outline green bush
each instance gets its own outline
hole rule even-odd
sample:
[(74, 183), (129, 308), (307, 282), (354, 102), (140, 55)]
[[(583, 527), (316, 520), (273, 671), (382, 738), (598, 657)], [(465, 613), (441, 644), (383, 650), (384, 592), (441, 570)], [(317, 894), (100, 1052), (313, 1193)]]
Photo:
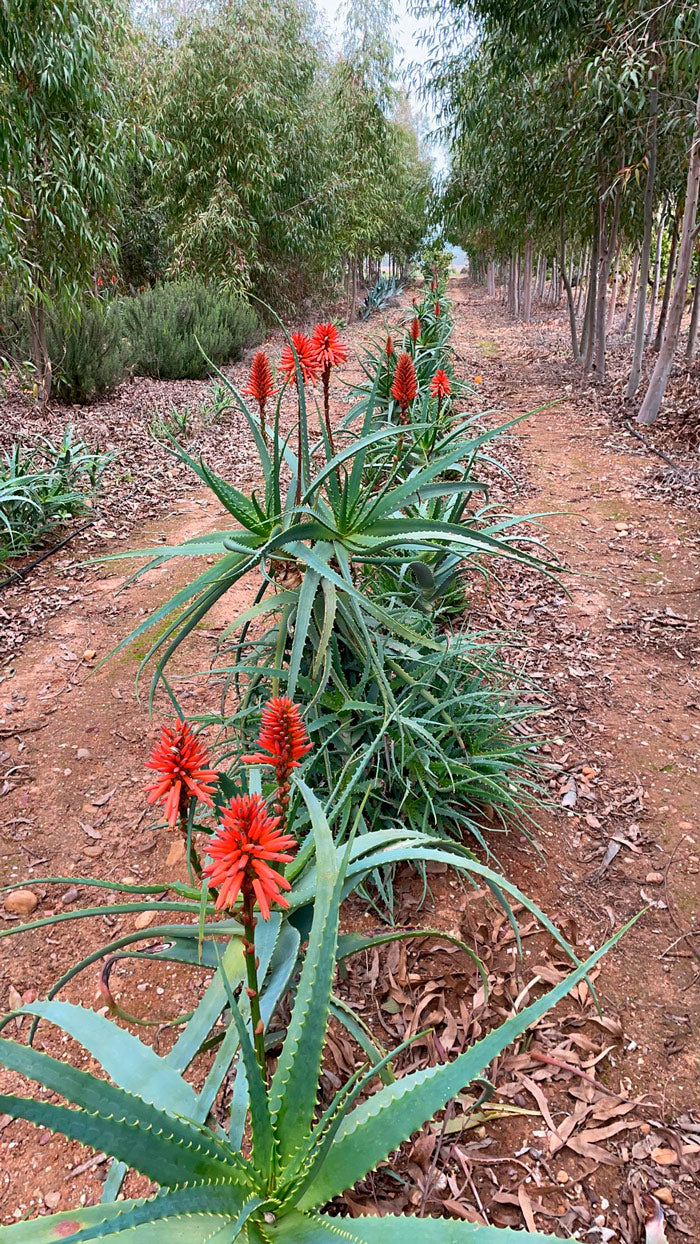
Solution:
[(130, 339), (132, 360), (136, 373), (164, 379), (201, 379), (211, 370), (210, 362), (217, 366), (239, 359), (244, 348), (260, 339), (258, 318), (249, 304), (235, 296), (218, 292), (195, 279), (160, 285), (124, 302), (125, 325)]
[(55, 313), (47, 319), (47, 345), (53, 368), (52, 393), (60, 400), (72, 403), (84, 403), (111, 390), (123, 379), (127, 366), (127, 348), (119, 306), (114, 302), (106, 304), (99, 300), (94, 300), (84, 306), (79, 317), (67, 323), (61, 315)]

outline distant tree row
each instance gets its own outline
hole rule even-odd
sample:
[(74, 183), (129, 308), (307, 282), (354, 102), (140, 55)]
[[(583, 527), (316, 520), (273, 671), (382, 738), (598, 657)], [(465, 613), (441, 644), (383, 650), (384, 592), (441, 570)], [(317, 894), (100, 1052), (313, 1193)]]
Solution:
[(546, 282), (556, 298), (563, 289), (568, 303), (573, 356), (591, 378), (603, 380), (606, 370), (606, 348), (618, 309), (631, 352), (627, 399), (639, 395), (644, 348), (656, 352), (638, 419), (650, 424), (658, 415), (676, 352), (682, 345), (690, 362), (696, 356), (699, 312), (697, 241), (698, 184), (700, 180), (700, 8), (694, 0), (552, 0), (534, 5), (516, 0), (426, 0), (423, 7), (435, 13), (438, 36), (426, 86), (437, 98), (452, 163), (442, 198), (449, 236), (465, 248), (491, 288), (501, 278), (512, 312), (529, 319), (534, 292)]
[(47, 308), (58, 303), (78, 315), (85, 298), (105, 285), (127, 293), (172, 276), (195, 275), (226, 291), (255, 295), (282, 310), (332, 290), (343, 278), (352, 313), (360, 277), (373, 275), (383, 254), (390, 253), (399, 268), (410, 262), (424, 234), (432, 179), (406, 100), (394, 83), (391, 0), (359, 0), (350, 6), (342, 53), (331, 53), (311, 5), (302, 0), (217, 0), (174, 9), (168, 4), (141, 2), (127, 15), (118, 0), (6, 0), (0, 8), (0, 278), (4, 293), (25, 305), (31, 325), (31, 357), (47, 393), (51, 374), (44, 327)]

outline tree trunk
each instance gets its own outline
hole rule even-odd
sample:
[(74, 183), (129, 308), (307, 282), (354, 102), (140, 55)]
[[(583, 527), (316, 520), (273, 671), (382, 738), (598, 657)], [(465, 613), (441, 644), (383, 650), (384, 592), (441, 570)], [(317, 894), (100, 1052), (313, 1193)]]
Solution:
[(667, 221), (665, 204), (661, 210), (657, 235), (654, 266), (654, 274), (649, 312), (644, 341), (645, 349), (650, 345), (654, 324), (660, 281), (663, 241)]
[(524, 270), (523, 275), (523, 318), (525, 323), (529, 323), (531, 319), (532, 303), (532, 243), (528, 240), (525, 245), (523, 263)]
[(597, 300), (595, 312), (595, 356), (594, 368), (598, 382), (605, 378), (606, 364), (606, 338), (607, 292), (611, 266), (616, 243), (622, 195), (620, 186), (615, 194), (612, 222), (608, 231), (607, 226), (607, 197), (600, 193), (598, 206), (599, 252), (598, 259)]
[(646, 394), (637, 418), (641, 424), (650, 425), (655, 421), (660, 410), (673, 362), (674, 354), (679, 337), (685, 306), (688, 282), (697, 232), (696, 220), (700, 179), (700, 89), (696, 104), (695, 123), (689, 158), (685, 204), (676, 276), (664, 336)]
[(597, 227), (594, 232), (589, 273), (588, 290), (584, 317), (583, 336), (581, 348), (585, 374), (589, 373), (592, 364), (595, 333), (595, 318), (598, 264), (598, 232)]
[(686, 351), (686, 359), (689, 365), (693, 364), (696, 355), (698, 335), (698, 328), (700, 320), (700, 263), (696, 274), (687, 344)]
[(564, 213), (562, 208), (560, 215), (560, 232), (561, 266), (567, 299), (573, 358), (577, 364), (580, 360), (580, 355), (578, 345), (578, 335), (571, 280), (566, 271), (566, 255), (565, 232)]
[(664, 285), (664, 291), (657, 329), (652, 348), (657, 354), (660, 348), (667, 318), (671, 290), (674, 277), (681, 215), (679, 206), (674, 215), (674, 220), (669, 258)]
[(494, 261), (492, 259), (488, 261), (487, 270), (487, 294), (491, 297), (495, 297), (496, 288), (495, 283)]
[(635, 251), (632, 262), (632, 267), (630, 277), (630, 284), (626, 308), (621, 328), (621, 337), (625, 336), (629, 329), (631, 320), (639, 266), (639, 252)]
[(588, 258), (588, 248), (581, 254), (578, 272), (578, 281), (576, 307), (576, 315), (580, 315), (584, 289), (586, 282), (586, 278), (585, 274), (587, 270)]
[(658, 71), (654, 77), (650, 93), (648, 159), (644, 203), (644, 228), (639, 269), (639, 290), (635, 315), (634, 338), (632, 365), (626, 392), (627, 399), (632, 400), (640, 383), (644, 341), (647, 287), (648, 283), (653, 225), (653, 214), (658, 142)]
[(48, 352), (46, 341), (45, 320), (45, 306), (37, 296), (29, 309), (31, 352), (32, 361), (35, 368), (39, 399), (44, 412), (50, 399), (52, 380), (52, 367)]
[(622, 244), (618, 243), (616, 254), (613, 281), (608, 310), (606, 325), (606, 331), (608, 335), (613, 330), (619, 285), (620, 254), (621, 245)]

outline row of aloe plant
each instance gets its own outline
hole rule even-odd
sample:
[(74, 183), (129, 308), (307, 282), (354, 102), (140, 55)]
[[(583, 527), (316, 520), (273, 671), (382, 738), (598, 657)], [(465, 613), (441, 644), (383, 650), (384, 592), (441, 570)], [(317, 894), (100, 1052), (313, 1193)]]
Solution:
[[(483, 839), (480, 809), (489, 808), (489, 824), (497, 828), (528, 808), (536, 783), (532, 752), (520, 725), (524, 712), (518, 686), (499, 658), (499, 641), (465, 625), (472, 592), (497, 558), (506, 558), (548, 574), (557, 568), (539, 541), (534, 515), (527, 521), (491, 502), (479, 469), (493, 466), (488, 447), (503, 431), (457, 409), (469, 386), (455, 377), (452, 310), (443, 290), (429, 288), (402, 325), (365, 356), (361, 379), (346, 386), (349, 410), (333, 429), (329, 411), (330, 381), (348, 354), (333, 324), (319, 324), (312, 338), (292, 333), (280, 362), (282, 384), (277, 393), (268, 357), (256, 355), (245, 394), (222, 376), (257, 448), (262, 486), (248, 495), (173, 442), (173, 453), (211, 489), (233, 520), (232, 525), (178, 544), (130, 551), (145, 562), (135, 577), (176, 560), (208, 559), (206, 566), (142, 622), (123, 644), (155, 635), (140, 664), (153, 668), (152, 696), (177, 649), (222, 598), (253, 570), (260, 584), (252, 602), (223, 630), (214, 663), (225, 684), (219, 710), (201, 719), (221, 728), (223, 748), (270, 693), (298, 694), (307, 704), (307, 725), (317, 745), (312, 777), (317, 791), (329, 799), (352, 783), (370, 790), (365, 824), (424, 830), (429, 822), (439, 833)], [(298, 412), (291, 431), (283, 433), (283, 394), (293, 393)], [(321, 386), (322, 408), (312, 411), (308, 397)]]
[[(0, 1110), (104, 1149), (114, 1157), (99, 1205), (18, 1224), (6, 1230), (8, 1244), (39, 1244), (65, 1237), (73, 1244), (133, 1231), (148, 1244), (168, 1241), (261, 1244), (347, 1239), (359, 1244), (413, 1238), (441, 1244), (492, 1244), (518, 1234), (449, 1220), (347, 1218), (323, 1207), (384, 1160), (584, 976), (605, 948), (583, 965), (550, 921), (519, 889), (460, 844), (439, 838), (428, 784), (419, 819), (377, 815), (373, 788), (406, 743), (406, 720), (397, 709), (400, 685), (412, 687), (430, 735), (460, 738), (454, 723), (460, 687), (449, 698), (404, 677), (413, 651), (426, 652), (440, 678), (453, 651), (425, 604), (408, 608), (399, 588), (389, 604), (378, 604), (374, 584), (393, 565), (401, 577), (409, 557), (431, 569), (438, 558), (497, 552), (536, 565), (541, 559), (473, 514), (453, 523), (421, 508), (475, 489), (463, 466), (480, 451), (479, 435), (434, 454), (441, 435), (421, 446), (425, 428), (450, 418), (447, 337), (425, 345), (433, 353), (432, 393), (406, 398), (407, 359), (420, 361), (419, 307), (395, 360), (391, 402), (377, 408), (378, 374), (342, 433), (332, 426), (328, 398), (334, 335), (326, 324), (313, 342), (293, 335), (282, 362), (297, 384), (300, 417), (289, 438), (282, 438), (279, 397), (272, 426), (265, 420), (271, 374), (258, 358), (257, 418), (238, 396), (265, 466), (265, 498), (246, 497), (199, 463), (190, 463), (213, 486), (239, 526), (184, 548), (186, 552), (223, 556), (190, 586), (151, 621), (168, 626), (155, 642), (156, 674), (176, 701), (164, 670), (168, 657), (221, 593), (256, 565), (263, 573), (259, 599), (238, 624), (235, 665), (227, 671), (240, 701), (235, 719), (225, 705), (218, 719), (225, 731), (216, 768), (200, 736), (183, 718), (165, 728), (148, 764), (155, 773), (148, 799), (162, 804), (167, 824), (183, 837), (190, 879), (121, 886), (125, 898), (28, 922), (23, 931), (104, 915), (157, 912), (163, 922), (116, 938), (65, 971), (44, 1000), (20, 1008), (34, 1018), (28, 1045), (0, 1038), (0, 1063), (60, 1094), (67, 1104), (0, 1095)], [(446, 864), (504, 908), (518, 938), (514, 909), (522, 904), (569, 955), (574, 969), (565, 981), (452, 1062), (397, 1077), (391, 1065), (401, 1050), (388, 1051), (334, 990), (336, 964), (349, 955), (411, 933), (396, 928), (368, 938), (338, 932), (341, 900), (401, 862)], [(151, 1023), (124, 1010), (114, 990), (114, 968), (125, 958), (209, 969), (210, 982), (190, 1014), (170, 1017), (182, 1029), (164, 1057), (117, 1023)], [(328, 1019), (344, 1025), (364, 1060), (332, 1102), (319, 1104), (319, 1080)], [(332, 699), (360, 688), (369, 701), (371, 682), (378, 693), (368, 747), (351, 738), (344, 753), (330, 745), (347, 726)], [(32, 1047), (40, 1020), (60, 1028), (89, 1050), (108, 1080), (80, 1071)], [(97, 963), (109, 1018), (58, 998), (77, 976)], [(318, 439), (310, 438), (303, 386), (316, 371), (324, 383)], [(118, 1201), (127, 1169), (139, 1170), (160, 1186), (156, 1196)], [(264, 697), (283, 689), (305, 695), (305, 717), (286, 695), (265, 700), (256, 749), (243, 755)], [(272, 636), (247, 637), (269, 610), (268, 590), (278, 615)], [(73, 881), (98, 890), (115, 888), (113, 881), (48, 877), (45, 886)], [(195, 1059), (206, 1068), (199, 1092), (186, 1077)], [(458, 942), (485, 982), (487, 973), (468, 946)], [(153, 550), (150, 565), (183, 550)], [(274, 641), (274, 666), (263, 656)], [(292, 1011), (284, 1032), (282, 1006)], [(355, 679), (348, 650), (362, 673)]]

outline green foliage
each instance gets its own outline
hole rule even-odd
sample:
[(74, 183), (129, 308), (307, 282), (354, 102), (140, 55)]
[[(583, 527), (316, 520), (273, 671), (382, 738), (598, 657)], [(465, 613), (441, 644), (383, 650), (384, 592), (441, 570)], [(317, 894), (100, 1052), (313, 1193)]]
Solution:
[(376, 281), (374, 286), (368, 293), (358, 313), (360, 319), (368, 319), (371, 314), (385, 310), (398, 296), (403, 288), (403, 283), (393, 276), (389, 277), (382, 274)]
[(68, 427), (59, 445), (52, 444), (47, 438), (40, 438), (32, 449), (14, 445), (0, 460), (0, 562), (25, 553), (44, 538), (50, 530), (85, 510), (101, 473), (109, 462), (110, 455), (91, 452), (85, 443), (76, 439), (73, 429)]
[(68, 320), (55, 313), (47, 317), (46, 328), (47, 346), (53, 366), (53, 388), (57, 399), (70, 403), (85, 403), (112, 390), (122, 379), (125, 374), (129, 352), (119, 307), (115, 302), (107, 303), (94, 298), (83, 306), (78, 317), (73, 316)]
[(37, 4), (32, 0), (6, 0), (0, 8), (0, 94), (2, 114), (2, 184), (0, 188), (0, 275), (22, 298), (32, 317), (32, 354), (42, 382), (50, 383), (41, 310), (61, 299), (70, 312), (77, 307), (92, 271), (112, 242), (126, 150), (126, 135), (121, 123), (114, 85), (114, 55), (124, 32), (121, 6), (109, 0), (96, 4), (83, 0), (57, 0), (52, 5)]
[[(339, 1220), (322, 1214), (322, 1207), (382, 1162), (585, 977), (616, 937), (549, 992), (528, 1005), (452, 1061), (410, 1073), (371, 1092), (374, 1079), (403, 1047), (358, 1070), (321, 1114), (317, 1105), (325, 1032), (332, 1009), (332, 988), (337, 956), (339, 908), (353, 851), (337, 852), (324, 813), (310, 791), (302, 786), (315, 840), (315, 898), (307, 948), (280, 1057), (268, 1090), (256, 1063), (244, 993), (234, 996), (243, 979), (228, 951), (240, 945), (235, 934), (218, 965), (216, 1009), (228, 1002), (231, 1018), (216, 1059), (218, 1084), (230, 1069), (237, 1052), (230, 1135), (204, 1126), (212, 1099), (205, 1089), (197, 1095), (181, 1077), (193, 1047), (182, 1058), (173, 1051), (164, 1059), (107, 1020), (72, 1004), (34, 1003), (21, 1009), (64, 1028), (98, 1060), (110, 1078), (108, 1082), (9, 1039), (0, 1040), (0, 1063), (60, 1094), (72, 1106), (8, 1095), (0, 1097), (2, 1110), (105, 1150), (159, 1183), (159, 1192), (147, 1198), (108, 1202), (6, 1228), (8, 1244), (47, 1244), (59, 1234), (66, 1239), (112, 1238), (138, 1227), (145, 1244), (161, 1244), (176, 1225), (178, 1239), (199, 1244), (215, 1234), (240, 1243), (321, 1241), (335, 1239)], [(514, 1244), (520, 1233), (443, 1220), (341, 1219), (344, 1237), (359, 1244), (415, 1239), (443, 1244)], [(190, 1022), (201, 1034), (213, 1014), (207, 992)], [(266, 978), (281, 927), (277, 924), (259, 968)], [(248, 1119), (249, 1156), (243, 1159), (239, 1149)], [(119, 1182), (113, 1181), (108, 1195), (115, 1196)]]
[(195, 279), (159, 285), (124, 303), (124, 323), (130, 342), (132, 362), (136, 373), (165, 379), (202, 378), (215, 366), (240, 359), (243, 349), (259, 340), (259, 325), (255, 311), (236, 294), (219, 293)]

